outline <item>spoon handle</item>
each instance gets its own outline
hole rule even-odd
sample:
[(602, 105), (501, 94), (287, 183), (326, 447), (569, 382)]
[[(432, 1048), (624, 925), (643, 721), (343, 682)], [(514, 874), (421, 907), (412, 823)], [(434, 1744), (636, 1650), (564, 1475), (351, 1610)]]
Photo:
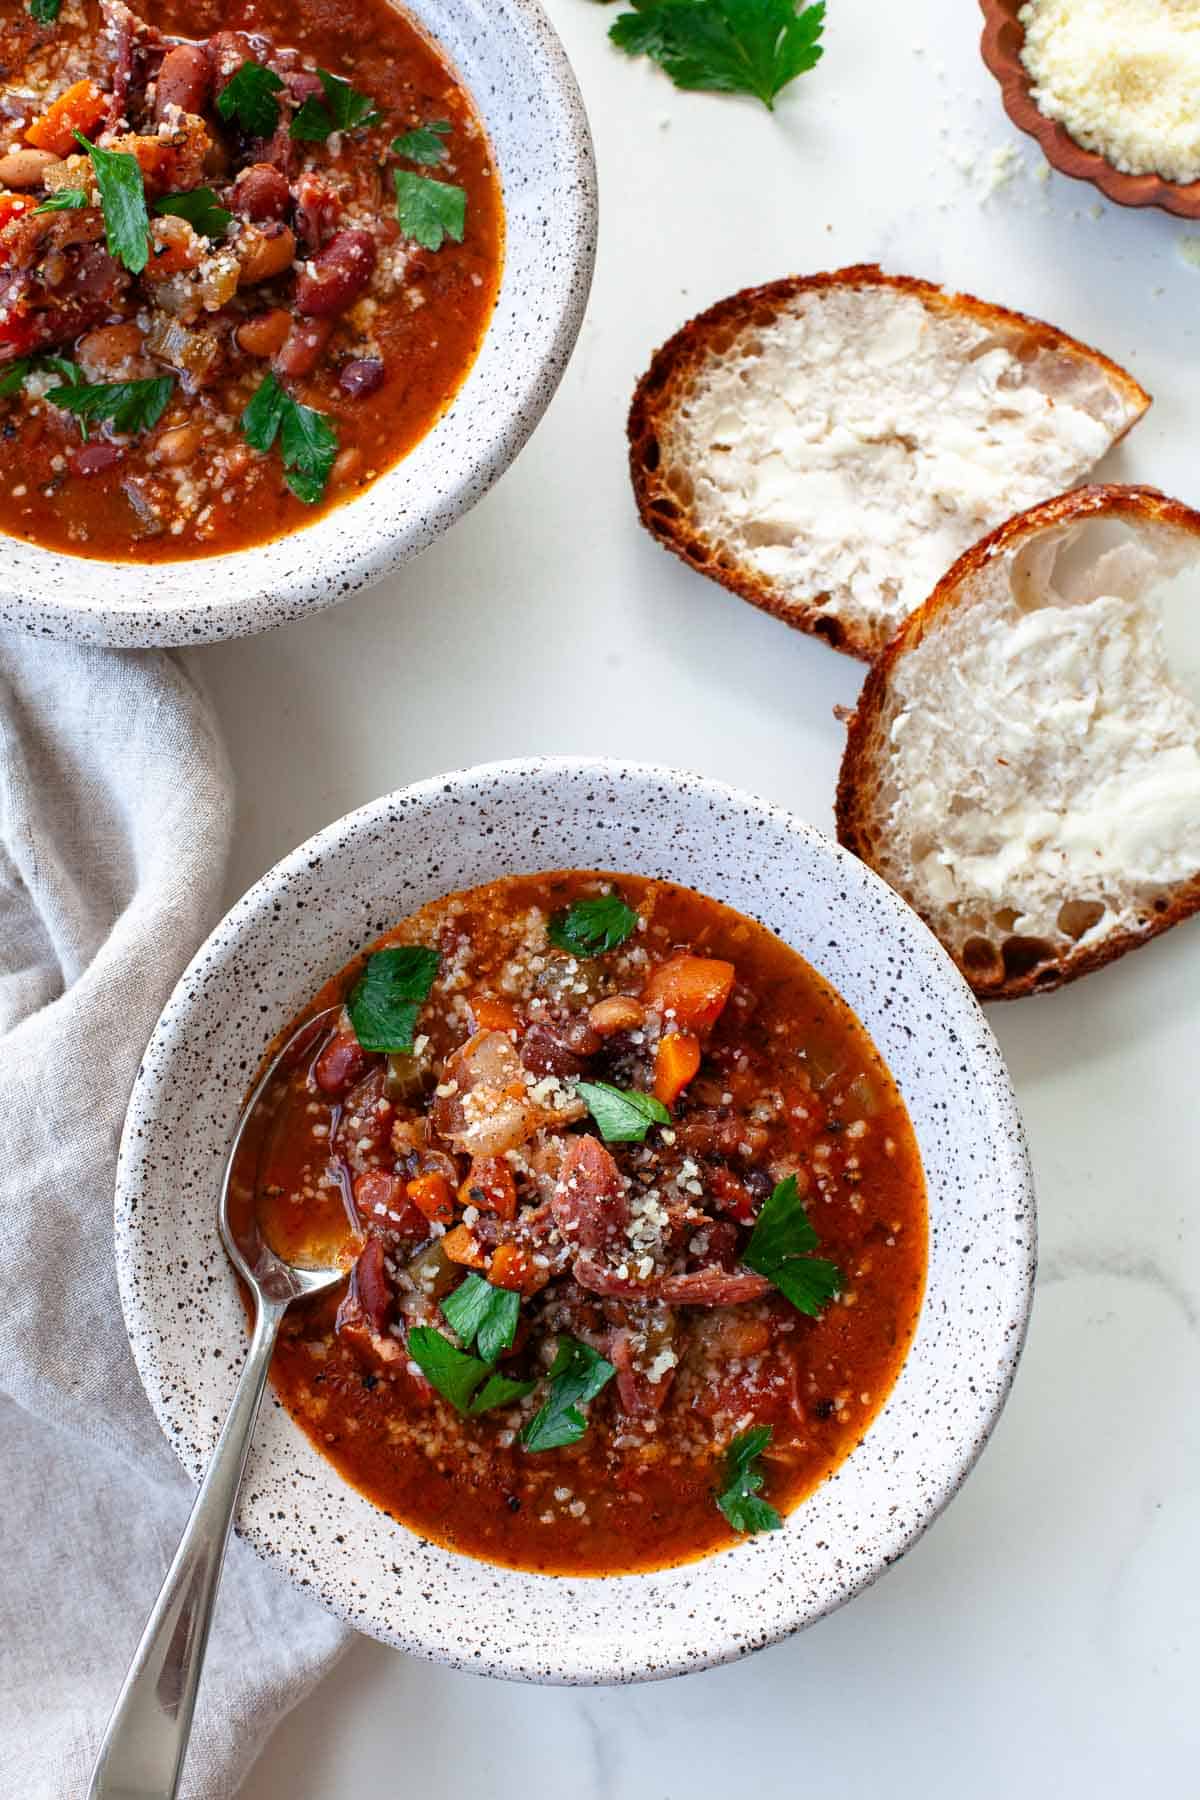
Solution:
[(203, 1660), (229, 1532), (272, 1353), (287, 1303), (264, 1300), (257, 1309), (252, 1339), (231, 1406), (177, 1550), (149, 1618), (105, 1732), (88, 1791), (88, 1800), (174, 1800), (188, 1743)]

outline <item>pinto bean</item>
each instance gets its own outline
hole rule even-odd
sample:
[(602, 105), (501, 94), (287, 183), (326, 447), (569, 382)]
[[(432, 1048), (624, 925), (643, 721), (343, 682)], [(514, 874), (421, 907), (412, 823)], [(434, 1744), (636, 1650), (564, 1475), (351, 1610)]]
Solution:
[(142, 361), (145, 343), (138, 324), (131, 322), (100, 327), (88, 333), (80, 340), (77, 351), (78, 362), (90, 378), (111, 379), (129, 375), (131, 363)]
[(193, 423), (172, 428), (164, 432), (158, 439), (155, 447), (162, 460), (171, 465), (180, 465), (190, 461), (201, 444), (202, 430), (198, 424)]
[(333, 321), (330, 317), (295, 321), (288, 337), (276, 355), (274, 365), (279, 373), (294, 377), (302, 377), (311, 373), (319, 361), (333, 330)]
[(342, 392), (355, 399), (367, 397), (376, 392), (383, 384), (385, 376), (384, 364), (376, 359), (356, 359), (345, 364), (340, 372), (338, 384)]
[(619, 995), (607, 997), (595, 1003), (589, 1010), (588, 1021), (593, 1031), (602, 1038), (618, 1033), (636, 1029), (645, 1023), (645, 1010), (639, 1001), (629, 996)]
[(365, 289), (375, 268), (377, 252), (374, 237), (365, 229), (353, 228), (338, 232), (323, 249), (317, 252), (297, 282), (296, 307), (303, 316), (324, 318), (334, 316), (344, 311)]
[(249, 225), (242, 230), (237, 241), (236, 249), (240, 270), (240, 285), (253, 285), (274, 278), (290, 267), (295, 257), (296, 247), (295, 236), (289, 227), (268, 221), (260, 225)]
[(62, 160), (53, 151), (31, 148), (20, 148), (12, 151), (0, 158), (0, 188), (17, 191), (35, 189), (42, 185), (46, 170)]
[(335, 486), (345, 485), (357, 478), (362, 462), (362, 452), (357, 446), (349, 446), (337, 455), (330, 472), (330, 481)]
[(234, 188), (233, 205), (236, 211), (251, 220), (281, 220), (287, 211), (291, 198), (289, 185), (285, 177), (278, 169), (267, 163), (256, 163), (242, 170), (237, 177)]
[(276, 308), (248, 319), (237, 329), (236, 340), (240, 348), (248, 354), (258, 357), (270, 357), (280, 350), (286, 341), (292, 328), (292, 317), (286, 309)]
[(168, 107), (175, 106), (182, 112), (197, 114), (201, 112), (208, 98), (211, 73), (208, 58), (202, 46), (193, 44), (181, 44), (171, 48), (164, 58), (156, 81), (154, 112), (155, 121), (161, 121), (166, 115)]

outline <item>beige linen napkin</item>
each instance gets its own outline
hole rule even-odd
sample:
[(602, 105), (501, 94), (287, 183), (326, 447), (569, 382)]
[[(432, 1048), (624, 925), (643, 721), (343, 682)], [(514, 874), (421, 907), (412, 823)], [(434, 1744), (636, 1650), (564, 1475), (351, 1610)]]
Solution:
[[(112, 1249), (114, 1165), (122, 1120), (141, 1054), (167, 994), (217, 913), (232, 821), (230, 774), (207, 706), (172, 659), (160, 653), (116, 652), (0, 636), (0, 1354), (0, 1794), (28, 1800), (74, 1800), (84, 1794), (99, 1737), (190, 1505), (192, 1490), (160, 1433), (133, 1367), (119, 1308)], [(235, 1543), (226, 1568), (182, 1793), (194, 1800), (232, 1796), (275, 1723), (301, 1698), (349, 1638), (344, 1629)]]

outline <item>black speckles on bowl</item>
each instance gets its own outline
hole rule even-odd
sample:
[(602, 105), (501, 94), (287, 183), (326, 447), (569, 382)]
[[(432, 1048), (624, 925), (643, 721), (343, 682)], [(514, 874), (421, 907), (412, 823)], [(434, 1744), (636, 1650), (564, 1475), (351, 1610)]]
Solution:
[(412, 452), (359, 495), (290, 536), (227, 556), (162, 564), (99, 563), (4, 538), (0, 568), (0, 627), (118, 647), (189, 644), (248, 636), (340, 602), (425, 548), (483, 496), (518, 454), (553, 396), (575, 344), (590, 286), (595, 253), (596, 187), (590, 131), (575, 80), (562, 48), (537, 0), (492, 0), (482, 9), (471, 0), (405, 0), (405, 6), (447, 53), (473, 96), (496, 155), (506, 212), (505, 260), (497, 306), (478, 358), (448, 410)]
[(278, 1407), (265, 1410), (248, 1469), (239, 1527), (262, 1554), (358, 1628), (407, 1650), (497, 1676), (584, 1684), (660, 1677), (741, 1656), (824, 1616), (895, 1562), (954, 1494), (984, 1444), (1008, 1393), (1028, 1320), (1035, 1250), (1034, 1200), (1022, 1129), (998, 1047), (964, 981), (920, 920), (869, 870), (816, 831), (765, 803), (692, 775), (633, 765), (560, 758), (485, 766), (392, 794), (334, 824), (277, 866), (233, 908), (185, 972), (149, 1044), (127, 1118), (118, 1171), (116, 1244), (123, 1307), (137, 1365), (163, 1428), (193, 1475), (205, 1466), (232, 1391), (244, 1338), (242, 1312), (216, 1237), (215, 1196), (221, 1161), (248, 1075), (270, 1038), (364, 941), (430, 898), (510, 872), (591, 865), (681, 880), (758, 918), (802, 952), (849, 1000), (888, 1062), (908, 1103), (928, 1177), (931, 1225), (929, 1281), (917, 1336), (895, 1389), (860, 1447), (775, 1533), (674, 1571), (595, 1581), (534, 1576), (457, 1557), (396, 1525), (345, 1484)]

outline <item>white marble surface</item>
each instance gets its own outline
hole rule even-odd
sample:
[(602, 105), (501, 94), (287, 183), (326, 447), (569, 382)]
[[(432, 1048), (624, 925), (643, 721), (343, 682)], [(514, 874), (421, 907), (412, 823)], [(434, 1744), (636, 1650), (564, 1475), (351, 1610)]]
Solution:
[[(193, 653), (193, 665), (216, 693), (241, 781), (241, 827), (229, 897), (319, 825), (381, 791), (454, 765), (530, 750), (596, 751), (680, 762), (758, 790), (827, 828), (841, 736), (830, 709), (854, 700), (860, 668), (753, 611), (663, 556), (634, 524), (621, 437), (628, 393), (651, 348), (701, 305), (747, 282), (863, 260), (947, 281), (1049, 318), (1125, 360), (1158, 397), (1154, 410), (1110, 468), (1200, 501), (1200, 274), (1182, 250), (1200, 231), (1160, 214), (1127, 214), (1068, 182), (1036, 180), (1037, 151), (1010, 129), (977, 54), (979, 15), (971, 0), (831, 0), (827, 60), (769, 115), (746, 104), (679, 94), (658, 74), (607, 49), (610, 10), (579, 0), (551, 0), (594, 120), (603, 196), (601, 251), (589, 319), (562, 391), (529, 449), (491, 497), (415, 566), (351, 605), (257, 641)], [(1040, 1184), (1043, 1262), (1029, 1346), (1008, 1411), (967, 1489), (916, 1550), (861, 1599), (814, 1630), (745, 1664), (641, 1690), (545, 1691), (490, 1684), (359, 1642), (317, 1696), (279, 1731), (245, 1789), (249, 1800), (337, 1800), (357, 1794), (656, 1800), (797, 1792), (918, 1800), (1197, 1791), (1200, 1655), (1200, 1410), (1197, 1406), (1200, 923), (1192, 923), (1078, 987), (992, 1014), (1025, 1110)], [(1015, 146), (1022, 168), (987, 198), (993, 152)]]

